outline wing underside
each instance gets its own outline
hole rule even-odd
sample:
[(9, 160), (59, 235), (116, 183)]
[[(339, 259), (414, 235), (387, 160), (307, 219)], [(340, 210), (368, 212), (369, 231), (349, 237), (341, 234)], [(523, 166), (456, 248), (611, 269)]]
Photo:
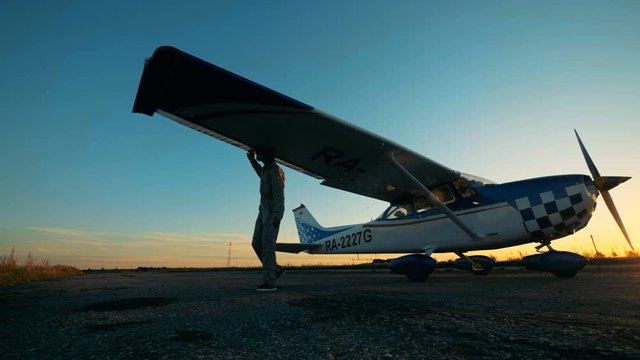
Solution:
[(397, 201), (419, 191), (414, 184), (390, 164), (389, 156), (392, 152), (396, 159), (429, 188), (455, 179), (459, 173), (382, 137), (319, 111), (310, 106), (293, 99), (171, 47), (160, 47), (147, 62), (140, 83), (133, 111), (150, 115), (157, 112), (182, 124), (245, 150), (261, 146), (270, 146), (276, 149), (278, 162), (306, 174), (322, 180), (324, 185), (389, 202)]

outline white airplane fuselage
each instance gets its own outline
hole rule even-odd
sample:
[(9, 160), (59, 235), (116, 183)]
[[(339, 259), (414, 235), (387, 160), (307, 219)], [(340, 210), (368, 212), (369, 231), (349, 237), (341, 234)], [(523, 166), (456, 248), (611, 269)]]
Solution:
[(303, 206), (293, 211), (302, 243), (322, 245), (309, 250), (314, 254), (389, 253), (436, 253), (496, 249), (545, 240), (553, 240), (572, 234), (586, 226), (594, 210), (598, 193), (590, 178), (584, 175), (563, 175), (518, 181), (513, 183), (486, 185), (473, 196), (465, 199), (455, 192), (456, 200), (447, 206), (466, 224), (483, 237), (479, 240), (472, 239), (448, 217), (434, 208), (419, 212), (413, 202), (405, 203), (403, 208), (409, 214), (395, 217), (390, 213), (398, 207), (393, 205), (377, 219), (368, 223), (326, 228), (320, 227)]

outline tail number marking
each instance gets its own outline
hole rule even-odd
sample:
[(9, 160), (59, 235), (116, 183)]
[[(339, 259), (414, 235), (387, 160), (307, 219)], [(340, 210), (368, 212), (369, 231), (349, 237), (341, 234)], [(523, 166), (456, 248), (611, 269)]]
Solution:
[(330, 240), (325, 241), (325, 252), (331, 252), (335, 251), (339, 249), (344, 249), (349, 248), (355, 246), (361, 245), (363, 241), (366, 243), (370, 243), (372, 239), (371, 229), (366, 229), (363, 231), (355, 232), (351, 234), (344, 235), (339, 238), (334, 238)]

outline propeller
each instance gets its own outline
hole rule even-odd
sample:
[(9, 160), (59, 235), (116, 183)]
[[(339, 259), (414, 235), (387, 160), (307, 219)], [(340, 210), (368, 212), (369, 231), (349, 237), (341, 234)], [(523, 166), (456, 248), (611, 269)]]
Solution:
[(630, 179), (630, 177), (605, 177), (601, 176), (580, 138), (576, 130), (574, 129), (580, 148), (590, 171), (597, 189), (598, 189), (608, 208), (633, 251), (635, 251), (634, 247), (627, 232), (611, 196), (608, 190)]

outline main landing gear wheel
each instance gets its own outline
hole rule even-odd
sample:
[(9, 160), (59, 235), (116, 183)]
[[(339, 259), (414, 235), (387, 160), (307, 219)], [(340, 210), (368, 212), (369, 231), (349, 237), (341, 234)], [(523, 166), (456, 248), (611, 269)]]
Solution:
[(491, 271), (495, 264), (495, 260), (487, 256), (479, 255), (467, 256), (461, 253), (460, 254), (456, 253), (460, 257), (454, 261), (454, 265), (457, 269), (462, 270), (469, 271), (473, 274), (477, 276), (485, 276)]
[(576, 276), (578, 272), (577, 270), (575, 271), (552, 271), (551, 273), (557, 277), (560, 278), (572, 278)]
[(477, 269), (472, 269), (471, 271), (473, 275), (480, 276), (484, 276), (488, 275), (491, 269), (489, 268), (479, 268)]
[(424, 254), (410, 254), (391, 260), (390, 267), (391, 272), (405, 275), (411, 282), (425, 282), (430, 274), (434, 271), (437, 264), (436, 260)]
[(425, 272), (424, 269), (418, 268), (416, 269), (412, 269), (407, 272), (406, 276), (410, 281), (415, 282), (426, 282), (427, 279), (429, 275), (429, 273)]

